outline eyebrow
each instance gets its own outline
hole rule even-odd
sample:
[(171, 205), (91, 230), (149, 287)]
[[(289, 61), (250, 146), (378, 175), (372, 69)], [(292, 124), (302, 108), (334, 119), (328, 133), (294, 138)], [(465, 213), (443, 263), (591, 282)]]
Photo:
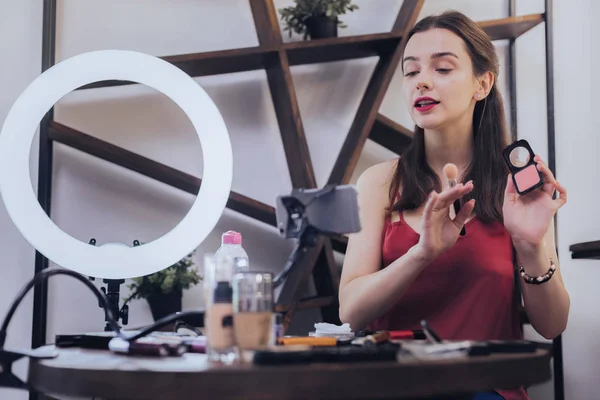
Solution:
[[(431, 59), (436, 59), (448, 56), (450, 56), (458, 59), (459, 58), (455, 53), (451, 52), (436, 52), (431, 55)], [(412, 56), (408, 56), (403, 59), (403, 64), (407, 61), (416, 61), (420, 60), (416, 57)]]

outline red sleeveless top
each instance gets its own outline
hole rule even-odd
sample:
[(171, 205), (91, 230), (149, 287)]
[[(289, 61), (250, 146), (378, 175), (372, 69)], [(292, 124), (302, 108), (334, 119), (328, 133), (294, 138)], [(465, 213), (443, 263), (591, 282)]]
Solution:
[[(454, 245), (425, 268), (398, 302), (386, 313), (372, 322), (368, 328), (378, 330), (420, 329), (420, 320), (425, 319), (441, 338), (447, 340), (515, 340), (523, 338), (519, 317), (514, 280), (513, 248), (510, 236), (501, 222), (485, 224), (476, 217), (466, 223), (466, 236), (460, 236)], [(392, 223), (387, 217), (382, 236), (382, 265), (383, 269), (403, 255), (419, 241), (419, 234), (408, 225), (400, 212), (400, 220)], [(512, 390), (497, 390), (506, 400), (529, 399), (524, 389), (520, 388)]]

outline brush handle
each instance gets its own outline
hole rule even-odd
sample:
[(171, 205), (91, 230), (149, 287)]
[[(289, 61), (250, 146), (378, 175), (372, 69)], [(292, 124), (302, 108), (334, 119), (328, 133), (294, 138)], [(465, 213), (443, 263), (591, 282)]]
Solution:
[[(454, 202), (454, 210), (456, 215), (457, 215), (460, 209), (460, 203), (458, 199), (457, 198)], [(460, 232), (460, 236), (464, 236), (466, 233), (466, 228), (464, 224)]]

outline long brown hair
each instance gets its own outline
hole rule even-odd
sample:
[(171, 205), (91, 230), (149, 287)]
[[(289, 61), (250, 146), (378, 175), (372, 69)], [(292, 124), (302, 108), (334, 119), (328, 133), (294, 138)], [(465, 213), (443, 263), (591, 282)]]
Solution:
[[(471, 194), (462, 199), (463, 204), (472, 198), (476, 199), (475, 212), (482, 221), (487, 222), (502, 220), (502, 204), (508, 170), (502, 158), (502, 151), (508, 144), (508, 137), (503, 100), (497, 85), (497, 78), (499, 71), (497, 54), (489, 36), (473, 21), (463, 14), (455, 11), (449, 11), (439, 15), (429, 16), (419, 21), (411, 30), (405, 43), (415, 34), (434, 28), (447, 29), (463, 39), (471, 59), (474, 73), (477, 77), (488, 71), (494, 74), (494, 83), (487, 97), (476, 103), (473, 116), (474, 151), (472, 159), (464, 174), (464, 181), (473, 180), (474, 188)], [(415, 125), (414, 137), (410, 144), (401, 155), (390, 186), (390, 212), (415, 209), (424, 203), (431, 190), (441, 191), (441, 186), (438, 176), (429, 166), (425, 157), (424, 130)], [(401, 187), (401, 195), (398, 200), (398, 192)]]

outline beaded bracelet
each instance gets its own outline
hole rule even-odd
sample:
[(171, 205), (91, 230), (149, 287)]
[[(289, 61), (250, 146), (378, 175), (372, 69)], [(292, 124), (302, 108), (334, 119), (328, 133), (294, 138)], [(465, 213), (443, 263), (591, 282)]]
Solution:
[(520, 266), (519, 269), (520, 274), (526, 283), (531, 284), (538, 285), (546, 282), (550, 280), (554, 273), (556, 269), (556, 267), (552, 258), (550, 258), (550, 267), (548, 271), (544, 275), (537, 277), (531, 277), (528, 275), (526, 273), (523, 266)]

